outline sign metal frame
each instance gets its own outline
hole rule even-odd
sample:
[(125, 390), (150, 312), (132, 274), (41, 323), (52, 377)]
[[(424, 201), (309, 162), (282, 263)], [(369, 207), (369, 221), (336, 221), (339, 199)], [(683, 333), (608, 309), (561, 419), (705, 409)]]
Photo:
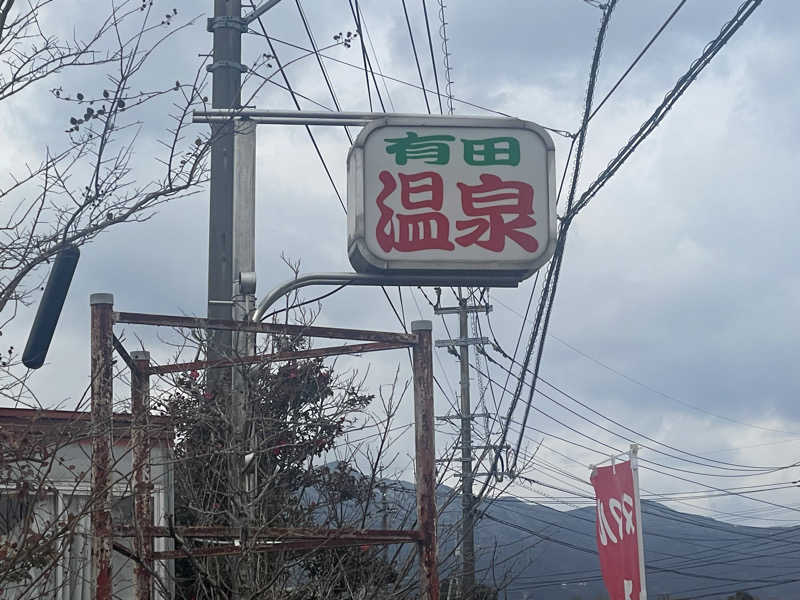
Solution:
[[(452, 285), (468, 284), (477, 277), (484, 279), (494, 276), (507, 281), (510, 277), (518, 282), (531, 276), (553, 256), (556, 243), (556, 199), (555, 146), (551, 137), (545, 129), (534, 123), (514, 118), (480, 117), (388, 117), (373, 120), (366, 125), (352, 145), (347, 157), (348, 179), (348, 256), (353, 267), (360, 273), (380, 273), (388, 275), (405, 274), (430, 274), (434, 272), (449, 279)], [(537, 217), (541, 219), (545, 208), (547, 240), (542, 242), (540, 248), (532, 259), (518, 260), (481, 260), (476, 268), (476, 261), (467, 259), (417, 260), (411, 257), (394, 260), (378, 257), (368, 248), (367, 238), (368, 234), (366, 208), (368, 200), (366, 196), (367, 182), (365, 147), (368, 139), (379, 130), (388, 127), (404, 127), (416, 129), (433, 128), (456, 130), (482, 129), (523, 130), (531, 132), (541, 140), (545, 155), (545, 189), (536, 188), (537, 199), (546, 193), (546, 201), (537, 203)]]

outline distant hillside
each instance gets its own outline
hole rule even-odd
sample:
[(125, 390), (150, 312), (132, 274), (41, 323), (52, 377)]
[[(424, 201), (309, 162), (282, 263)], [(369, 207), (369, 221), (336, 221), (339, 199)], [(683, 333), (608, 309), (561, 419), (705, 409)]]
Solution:
[[(711, 600), (725, 600), (737, 590), (748, 591), (760, 600), (800, 600), (800, 527), (782, 528), (756, 528), (736, 526), (712, 519), (675, 511), (653, 502), (643, 502), (648, 600), (707, 598)], [(476, 553), (480, 579), (489, 584), (513, 576), (505, 597), (509, 600), (598, 600), (606, 597), (595, 552), (594, 507), (562, 512), (543, 506), (533, 505), (514, 498), (502, 498), (488, 507), (476, 530)], [(460, 517), (460, 502), (457, 498), (444, 512), (440, 520), (441, 557), (450, 557), (442, 577), (454, 563), (452, 537), (448, 539), (447, 532)], [(392, 485), (396, 502), (409, 508), (414, 488), (405, 482), (396, 482)], [(404, 526), (398, 520), (393, 525)]]

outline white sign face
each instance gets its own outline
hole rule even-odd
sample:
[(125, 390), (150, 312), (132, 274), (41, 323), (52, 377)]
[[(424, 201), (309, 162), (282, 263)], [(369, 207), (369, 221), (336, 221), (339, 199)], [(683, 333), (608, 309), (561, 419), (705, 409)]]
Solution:
[(537, 125), (513, 119), (436, 117), (428, 118), (389, 118), (370, 124), (359, 135), (348, 155), (348, 244), (351, 263), (358, 272), (421, 273), (447, 272), (455, 283), (468, 281), (470, 275), (497, 275), (521, 280), (533, 273), (552, 256), (555, 244), (554, 146), (551, 137)]

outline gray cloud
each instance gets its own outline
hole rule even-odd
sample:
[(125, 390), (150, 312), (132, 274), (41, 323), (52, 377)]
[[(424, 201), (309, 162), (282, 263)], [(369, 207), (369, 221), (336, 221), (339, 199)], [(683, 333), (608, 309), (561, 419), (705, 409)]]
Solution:
[[(551, 332), (588, 354), (649, 386), (710, 412), (769, 429), (800, 431), (796, 399), (800, 385), (795, 363), (800, 283), (795, 257), (800, 253), (794, 224), (800, 216), (792, 194), (797, 185), (798, 79), (797, 15), (791, 2), (771, 2), (759, 8), (663, 123), (577, 220), (570, 236)], [(557, 3), (453, 3), (447, 7), (457, 96), (548, 125), (576, 130), (600, 12), (577, 0)], [(204, 313), (207, 251), (206, 192), (160, 208), (147, 223), (122, 226), (86, 247), (47, 366), (32, 382), (47, 400), (78, 396), (88, 381), (88, 293), (111, 290), (122, 308), (136, 311)], [(258, 286), (262, 294), (288, 277), (279, 253), (302, 259), (306, 272), (347, 270), (345, 216), (302, 128), (262, 127), (259, 131), (257, 245)], [(557, 342), (548, 341), (542, 375), (596, 409), (652, 437), (698, 453), (728, 451), (718, 456), (745, 463), (782, 464), (796, 459), (795, 445), (781, 442), (786, 436), (719, 420), (630, 383)], [(738, 5), (734, 2), (689, 3), (591, 125), (581, 179), (584, 186), (599, 172)], [(611, 25), (598, 93), (606, 91), (675, 5), (664, 2), (621, 2)], [(401, 10), (392, 4), (361, 2), (385, 73), (416, 83), (418, 79)], [(330, 324), (398, 330), (400, 326), (379, 290), (353, 289), (326, 300), (320, 321)], [(58, 138), (64, 110), (39, 89), (23, 101), (37, 108), (21, 123), (3, 156), (34, 153), (39, 142)], [(210, 46), (202, 20), (179, 37), (143, 78), (146, 83), (168, 81), (196, 69), (196, 56)], [(319, 45), (353, 24), (345, 3), (305, 3)], [(344, 110), (368, 108), (362, 72), (326, 61)], [(165, 102), (146, 114), (137, 155), (137, 178), (151, 176), (155, 142), (167, 123)], [(340, 192), (345, 193), (347, 139), (340, 130), (314, 129)], [(328, 105), (332, 104), (314, 58), (304, 58), (287, 69), (298, 91)], [(271, 11), (266, 25), (277, 36), (304, 46), (308, 42), (290, 2)], [(496, 302), (491, 322), (504, 349), (512, 350), (522, 325), (519, 317)], [(397, 352), (383, 359), (372, 355), (372, 387), (388, 381), (398, 363), (407, 377), (407, 357)], [(425, 111), (422, 93), (409, 86), (388, 84), (396, 111)], [(433, 85), (421, 8), (414, 4), (411, 15), (427, 87)], [(612, 437), (539, 398), (536, 406), (580, 430), (611, 443)], [(258, 107), (291, 108), (288, 94), (267, 84), (257, 95)], [(514, 290), (497, 290), (492, 294), (519, 312), (524, 311), (531, 281)], [(404, 291), (406, 322), (431, 312), (421, 295)], [(458, 378), (453, 359), (442, 350), (437, 367), (446, 393)], [(544, 443), (585, 465), (599, 457), (551, 438)], [(534, 427), (595, 447), (593, 443), (536, 414)], [(22, 346), (32, 312), (24, 310), (4, 336)], [(686, 489), (688, 484), (645, 473), (642, 485), (665, 490)], [(703, 508), (751, 508), (743, 500), (705, 500)], [(249, 57), (268, 51), (258, 36), (247, 36), (244, 46)], [(329, 54), (359, 64), (360, 47), (333, 49)], [(583, 478), (577, 465), (550, 452), (544, 456)], [(567, 142), (557, 137), (559, 173), (566, 158)], [(441, 68), (435, 12), (431, 11), (439, 72)], [(284, 63), (300, 54), (277, 45)], [(365, 369), (366, 359), (340, 362)], [(503, 372), (492, 366), (492, 377), (503, 383)], [(447, 336), (441, 321), (436, 321), (436, 336)], [(444, 413), (449, 401), (441, 395), (436, 401)], [(97, 77), (75, 85), (103, 85)], [(731, 451), (732, 447), (756, 445), (754, 450)], [(476, 112), (457, 105), (459, 114)]]

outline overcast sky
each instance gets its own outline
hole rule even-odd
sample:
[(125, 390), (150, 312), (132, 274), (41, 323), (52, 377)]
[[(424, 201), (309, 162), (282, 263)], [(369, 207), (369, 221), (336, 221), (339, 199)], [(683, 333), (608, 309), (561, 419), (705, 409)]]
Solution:
[[(643, 436), (704, 457), (746, 465), (786, 465), (800, 461), (800, 375), (796, 367), (800, 296), (797, 185), (800, 84), (799, 15), (793, 0), (770, 0), (760, 7), (690, 88), (661, 125), (575, 221), (567, 245), (541, 376), (578, 400), (638, 433), (626, 432), (544, 385), (542, 391), (588, 419), (583, 420), (541, 396), (533, 406), (564, 424), (532, 411), (525, 444), (531, 450), (543, 439), (531, 477), (561, 485), (545, 465), (554, 465), (586, 480), (589, 465), (603, 460), (599, 440), (624, 449), (628, 442), (592, 425), (598, 423), (644, 444), (675, 454)], [(478, 3), (451, 1), (446, 13), (456, 115), (491, 114), (458, 101), (463, 100), (554, 128), (575, 132), (581, 116), (590, 60), (602, 12), (579, 0)], [(46, 366), (33, 378), (33, 386), (48, 406), (76, 400), (88, 384), (88, 294), (112, 291), (120, 310), (204, 315), (206, 295), (208, 193), (204, 192), (160, 208), (147, 223), (118, 226), (85, 248)], [(279, 255), (302, 260), (303, 272), (348, 271), (345, 216), (303, 127), (261, 126), (258, 133), (256, 260), (260, 295), (291, 277)], [(590, 124), (579, 192), (600, 172), (735, 11), (738, 1), (689, 1)], [(380, 86), (388, 111), (426, 112), (401, 1), (362, 0), (370, 58), (390, 79)], [(64, 109), (41, 85), (0, 106), (6, 133), (0, 152), (6, 173), (41, 155), (44, 144), (63, 144)], [(610, 24), (600, 67), (597, 98), (604, 96), (678, 2), (620, 0)], [(211, 46), (201, 2), (178, 3), (180, 19), (199, 18), (164, 46), (136, 84), (148, 89), (190, 78)], [(325, 300), (319, 322), (339, 326), (398, 330), (400, 325), (380, 291), (355, 287)], [(669, 504), (673, 508), (751, 524), (800, 523), (797, 512), (727, 495)], [(522, 329), (524, 349), (530, 325), (521, 321), (533, 284), (531, 279), (516, 289), (491, 291), (491, 324), (503, 349), (511, 354)], [(796, 468), (748, 478), (706, 476), (726, 472), (678, 461), (645, 448), (640, 455), (673, 475), (719, 488), (797, 480)], [(346, 0), (302, 2), (319, 46), (331, 44), (335, 34), (355, 29)], [(167, 103), (154, 106), (142, 121), (135, 162), (143, 181), (155, 171), (156, 141), (169, 124)], [(325, 64), (343, 110), (369, 109), (362, 71), (327, 59)], [(263, 21), (270, 35), (306, 48), (309, 44), (294, 2), (287, 0), (271, 10)], [(342, 129), (314, 129), (340, 194), (345, 195), (348, 141)], [(313, 56), (287, 67), (295, 90), (330, 108), (334, 105)], [(340, 361), (364, 371), (373, 390), (390, 381), (396, 366), (408, 377), (408, 357), (399, 353)], [(406, 0), (426, 86), (435, 89), (421, 2)], [(437, 375), (446, 393), (437, 396), (437, 410), (444, 415), (456, 400), (457, 368), (445, 350), (437, 351)], [(644, 470), (641, 486), (649, 492), (709, 491), (692, 483)], [(258, 108), (293, 109), (288, 93), (268, 83), (254, 97)], [(413, 289), (401, 293), (405, 320), (434, 317), (426, 300)], [(441, 90), (445, 88), (437, 3), (427, 2)], [(33, 310), (23, 311), (4, 334), (22, 348)], [(248, 62), (268, 50), (262, 36), (246, 35), (243, 44)], [(358, 65), (362, 58), (357, 42), (352, 48), (334, 47), (325, 54)], [(794, 489), (755, 496), (792, 507), (799, 505)], [(157, 356), (168, 356), (149, 331), (127, 330), (132, 345), (138, 332)], [(563, 169), (570, 140), (555, 135), (557, 173)], [(564, 495), (546, 488), (519, 485), (514, 492), (529, 496)], [(64, 78), (71, 89), (102, 85), (97, 72), (83, 80)], [(276, 49), (283, 63), (304, 53), (277, 42)], [(68, 35), (74, 26), (52, 13), (47, 22)], [(494, 397), (499, 400), (505, 373), (493, 365)], [(410, 441), (400, 442), (397, 469), (406, 468)], [(408, 396), (397, 423), (411, 421)], [(480, 407), (479, 377), (474, 376), (472, 396)], [(434, 336), (447, 337), (442, 320), (436, 318)], [(491, 389), (484, 402), (495, 413)], [(508, 407), (509, 395), (501, 399), (500, 413)], [(259, 83), (251, 78), (245, 96)], [(397, 290), (389, 291), (399, 309)], [(432, 111), (439, 103), (429, 94)]]

